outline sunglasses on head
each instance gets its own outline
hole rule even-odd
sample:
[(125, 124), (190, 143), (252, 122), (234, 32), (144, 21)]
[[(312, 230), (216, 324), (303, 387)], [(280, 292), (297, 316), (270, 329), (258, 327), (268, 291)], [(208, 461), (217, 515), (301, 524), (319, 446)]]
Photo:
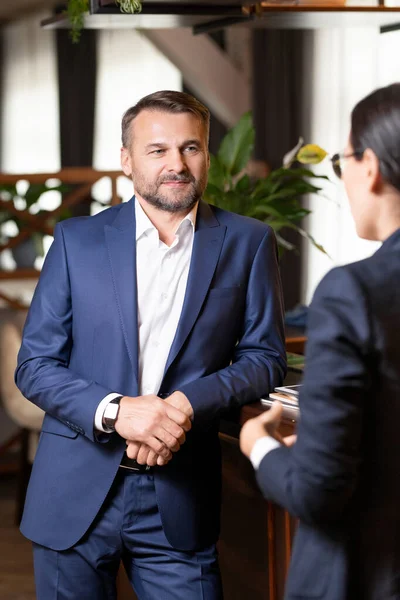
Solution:
[(337, 153), (331, 156), (330, 158), (332, 165), (333, 170), (336, 176), (341, 180), (343, 172), (343, 167), (342, 165), (343, 161), (352, 157), (362, 157), (364, 151), (354, 151), (356, 152), (346, 154), (345, 152)]

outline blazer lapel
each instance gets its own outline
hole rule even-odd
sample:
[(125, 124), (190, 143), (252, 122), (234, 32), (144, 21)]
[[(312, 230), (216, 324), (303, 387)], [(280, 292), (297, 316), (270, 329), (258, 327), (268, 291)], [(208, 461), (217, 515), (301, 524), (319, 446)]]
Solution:
[(105, 234), (116, 301), (119, 317), (129, 358), (135, 375), (138, 380), (138, 339), (136, 261), (136, 241), (135, 237), (136, 227), (134, 201), (132, 200), (122, 205), (114, 222), (110, 225), (105, 225)]
[(221, 226), (208, 205), (201, 201), (198, 209), (191, 260), (186, 291), (181, 315), (165, 368), (164, 374), (175, 359), (191, 330), (197, 318), (209, 288), (216, 268), (225, 235), (226, 227)]

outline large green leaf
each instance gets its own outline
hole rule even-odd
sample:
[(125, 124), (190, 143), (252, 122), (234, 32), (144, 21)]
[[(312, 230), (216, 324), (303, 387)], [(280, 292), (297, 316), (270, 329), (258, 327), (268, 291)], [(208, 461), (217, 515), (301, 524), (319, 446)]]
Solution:
[(223, 164), (219, 161), (218, 157), (217, 157), (210, 153), (210, 168), (208, 174), (208, 182), (213, 185), (223, 190), (225, 187), (226, 178), (225, 171)]
[[(274, 228), (277, 241), (280, 247), (281, 247), (288, 250), (298, 252), (298, 251), (295, 245), (284, 238), (278, 232), (279, 230)], [(282, 253), (280, 250), (280, 254)]]
[(286, 214), (284, 210), (281, 210), (281, 213), (287, 216), (287, 219), (293, 222), (295, 221), (299, 221), (304, 218), (311, 214), (311, 211), (307, 209), (301, 208), (299, 208), (297, 212), (292, 209), (291, 209)]
[(266, 193), (262, 188), (257, 191), (257, 193), (253, 194), (253, 199), (257, 201), (267, 203), (271, 203), (277, 201), (277, 200), (284, 201), (289, 199), (298, 197), (300, 194), (295, 190), (284, 189), (273, 193)]
[(279, 211), (281, 215), (285, 216), (289, 220), (299, 220), (307, 216), (310, 212), (310, 211), (302, 207), (298, 199), (293, 198), (283, 202), (279, 201), (270, 203), (267, 205)]
[(309, 240), (314, 246), (316, 248), (321, 252), (330, 258), (331, 258), (327, 251), (324, 248), (321, 244), (317, 243), (314, 237), (306, 231), (300, 227), (296, 227), (297, 231), (305, 238)]
[(236, 175), (245, 168), (251, 156), (254, 145), (255, 131), (253, 125), (251, 111), (244, 114), (236, 125), (227, 133), (222, 142), (218, 154), (218, 159), (224, 165), (226, 172), (232, 176)]
[(269, 215), (271, 216), (278, 217), (280, 220), (283, 216), (279, 210), (269, 205), (258, 205), (253, 208), (252, 216), (253, 215)]
[(296, 194), (299, 196), (312, 193), (317, 195), (322, 189), (303, 178), (299, 177), (287, 177), (283, 172), (280, 178), (272, 179), (268, 178), (264, 180), (259, 180), (254, 188), (253, 197), (258, 198), (262, 196), (267, 196), (273, 197), (284, 198), (288, 195), (292, 196)]
[(245, 193), (251, 193), (252, 184), (249, 175), (245, 174), (237, 181), (234, 189), (242, 194)]
[(268, 178), (272, 180), (279, 180), (283, 178), (294, 179), (312, 178), (323, 179), (330, 181), (329, 177), (325, 175), (320, 175), (315, 173), (309, 169), (303, 168), (286, 168), (283, 167), (276, 169), (269, 174)]
[[(290, 176), (301, 177), (315, 178), (324, 179), (328, 181), (330, 181), (329, 176), (314, 173), (312, 170), (304, 168), (298, 167), (300, 168), (294, 168), (286, 169), (286, 174)], [(276, 171), (273, 172), (276, 173)]]
[(225, 204), (223, 207), (230, 211), (235, 212), (239, 214), (246, 214), (243, 199), (241, 195), (232, 190), (226, 192), (224, 200), (225, 200)]
[(212, 183), (208, 182), (208, 184), (203, 196), (205, 201), (217, 206), (224, 207), (220, 205), (223, 204), (223, 200), (225, 192), (218, 187)]
[(252, 200), (256, 200), (260, 198), (268, 197), (279, 189), (279, 182), (275, 183), (272, 182), (267, 179), (262, 180), (258, 180), (255, 185), (251, 194)]
[(321, 188), (314, 185), (304, 180), (289, 180), (287, 181), (282, 181), (282, 185), (283, 191), (287, 191), (289, 193), (295, 193), (300, 196), (307, 194), (313, 193), (315, 194), (321, 191)]
[(330, 258), (332, 258), (330, 256), (321, 244), (317, 243), (314, 237), (302, 228), (292, 223), (286, 224), (286, 226), (295, 230), (303, 237), (307, 239), (321, 252)]

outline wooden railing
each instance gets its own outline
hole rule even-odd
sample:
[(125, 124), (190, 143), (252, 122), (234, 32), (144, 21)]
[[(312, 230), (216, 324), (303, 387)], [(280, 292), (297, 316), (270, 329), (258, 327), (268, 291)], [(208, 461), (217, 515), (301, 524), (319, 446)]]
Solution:
[[(44, 184), (51, 179), (56, 179), (67, 186), (71, 186), (72, 190), (63, 194), (61, 205), (53, 210), (42, 211), (37, 214), (32, 214), (28, 209), (20, 210), (15, 206), (12, 200), (5, 200), (0, 198), (0, 211), (7, 211), (11, 218), (15, 217), (22, 224), (17, 235), (0, 244), (0, 254), (7, 249), (12, 249), (35, 233), (52, 235), (54, 223), (58, 220), (65, 209), (70, 209), (88, 201), (91, 197), (92, 186), (102, 178), (107, 177), (111, 179), (111, 196), (106, 204), (113, 205), (120, 203), (121, 199), (117, 193), (117, 179), (124, 174), (120, 171), (99, 171), (89, 168), (83, 168), (73, 167), (50, 173), (20, 174), (10, 174), (0, 173), (0, 186), (14, 185), (21, 180), (25, 180), (32, 184)], [(36, 269), (18, 269), (12, 270), (0, 270), (0, 281), (15, 279), (37, 279), (39, 274)], [(13, 309), (24, 309), (26, 306), (0, 289), (0, 299)]]

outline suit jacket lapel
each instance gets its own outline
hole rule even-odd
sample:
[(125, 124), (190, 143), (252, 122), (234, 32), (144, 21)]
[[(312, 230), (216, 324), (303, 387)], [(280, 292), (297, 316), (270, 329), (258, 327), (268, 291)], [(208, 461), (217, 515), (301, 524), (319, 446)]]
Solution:
[(138, 381), (138, 338), (136, 260), (136, 242), (135, 235), (136, 227), (134, 201), (132, 200), (122, 205), (114, 222), (110, 225), (105, 225), (105, 234), (116, 301), (119, 317), (129, 358), (136, 378)]
[(184, 302), (176, 334), (173, 341), (167, 361), (164, 374), (175, 359), (191, 330), (197, 318), (211, 283), (217, 265), (227, 227), (221, 226), (208, 205), (201, 201), (198, 209), (192, 254)]

